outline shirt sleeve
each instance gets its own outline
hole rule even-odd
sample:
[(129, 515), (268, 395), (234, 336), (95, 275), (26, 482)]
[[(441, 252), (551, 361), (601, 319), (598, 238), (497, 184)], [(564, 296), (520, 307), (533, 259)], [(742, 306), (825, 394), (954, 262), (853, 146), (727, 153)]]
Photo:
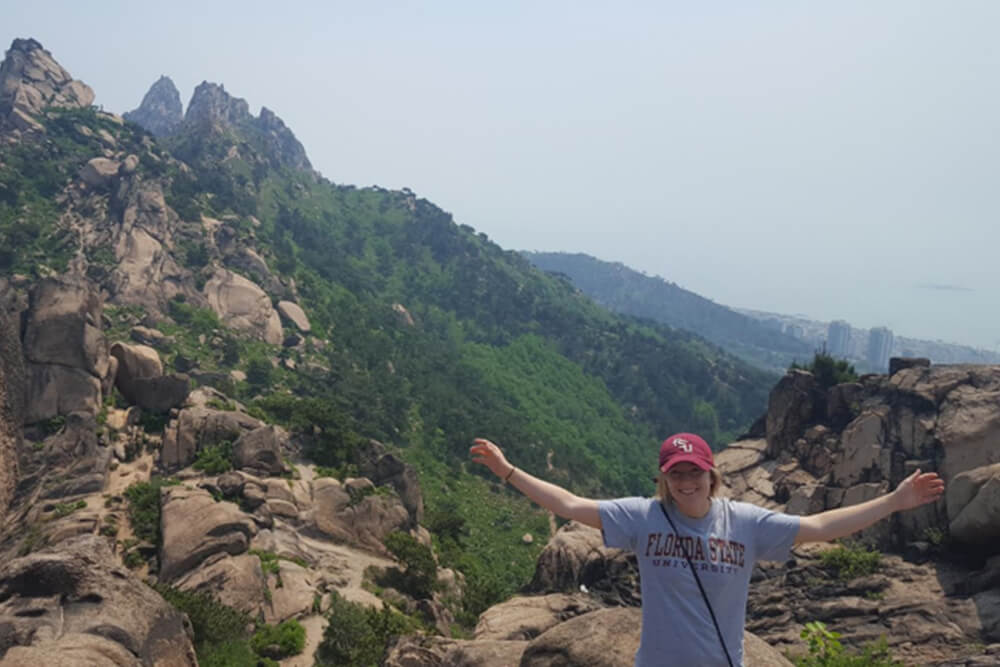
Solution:
[(642, 498), (621, 498), (623, 499), (603, 500), (598, 502), (598, 508), (601, 521), (601, 528), (604, 546), (635, 551), (639, 530), (648, 511), (649, 500)]
[(750, 523), (749, 528), (753, 536), (754, 552), (754, 560), (781, 561), (787, 560), (799, 529), (801, 517), (763, 508), (749, 503), (740, 503), (742, 509), (749, 515)]

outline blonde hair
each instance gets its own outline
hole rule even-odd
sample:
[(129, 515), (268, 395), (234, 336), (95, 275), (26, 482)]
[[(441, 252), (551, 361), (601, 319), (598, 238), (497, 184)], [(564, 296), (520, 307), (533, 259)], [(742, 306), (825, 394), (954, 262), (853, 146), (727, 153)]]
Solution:
[[(666, 475), (666, 473), (660, 472), (657, 477), (657, 497), (665, 502), (672, 503), (673, 499), (670, 493)], [(721, 473), (714, 467), (709, 470), (711, 480), (710, 485), (709, 498), (715, 497), (723, 487), (723, 481)]]

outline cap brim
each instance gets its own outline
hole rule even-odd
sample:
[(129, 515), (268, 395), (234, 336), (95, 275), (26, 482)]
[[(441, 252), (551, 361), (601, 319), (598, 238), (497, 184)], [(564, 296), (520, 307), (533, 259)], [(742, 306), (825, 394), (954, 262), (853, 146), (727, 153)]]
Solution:
[(694, 454), (682, 454), (673, 457), (660, 468), (661, 472), (666, 473), (673, 467), (680, 463), (687, 462), (694, 464), (703, 471), (708, 471), (712, 469), (712, 465), (701, 457)]

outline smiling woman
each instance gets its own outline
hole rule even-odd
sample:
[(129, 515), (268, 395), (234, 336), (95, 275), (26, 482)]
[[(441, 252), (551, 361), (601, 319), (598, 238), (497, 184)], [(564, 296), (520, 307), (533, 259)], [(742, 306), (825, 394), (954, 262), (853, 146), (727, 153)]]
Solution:
[(867, 502), (803, 518), (719, 497), (722, 480), (709, 445), (698, 434), (680, 433), (665, 439), (659, 451), (658, 498), (586, 499), (537, 478), (510, 464), (496, 444), (479, 438), (470, 449), (471, 457), (535, 502), (558, 515), (600, 529), (606, 546), (634, 551), (638, 561), (643, 604), (640, 643), (635, 658), (635, 665), (743, 665), (743, 636), (750, 577), (757, 560), (785, 560), (796, 542), (831, 540), (856, 532), (894, 513), (936, 500), (943, 492), (943, 483), (935, 473), (921, 474), (919, 470), (902, 482), (893, 492)]

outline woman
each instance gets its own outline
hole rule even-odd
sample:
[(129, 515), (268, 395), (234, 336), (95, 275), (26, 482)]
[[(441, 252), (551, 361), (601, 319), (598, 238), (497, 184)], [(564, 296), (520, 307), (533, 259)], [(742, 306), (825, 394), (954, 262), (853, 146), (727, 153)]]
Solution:
[(944, 484), (936, 473), (913, 472), (892, 492), (860, 504), (801, 517), (717, 497), (722, 480), (707, 442), (697, 435), (682, 432), (664, 440), (659, 454), (658, 498), (629, 498), (600, 501), (579, 497), (564, 489), (539, 479), (510, 464), (498, 446), (486, 439), (476, 439), (470, 450), (474, 462), (482, 464), (533, 501), (558, 515), (600, 529), (606, 546), (631, 550), (637, 555), (643, 604), (641, 640), (634, 662), (637, 667), (668, 665), (743, 665), (742, 645), (749, 580), (756, 560), (786, 560), (793, 544), (828, 541), (855, 533), (896, 512), (935, 501), (943, 494)]

